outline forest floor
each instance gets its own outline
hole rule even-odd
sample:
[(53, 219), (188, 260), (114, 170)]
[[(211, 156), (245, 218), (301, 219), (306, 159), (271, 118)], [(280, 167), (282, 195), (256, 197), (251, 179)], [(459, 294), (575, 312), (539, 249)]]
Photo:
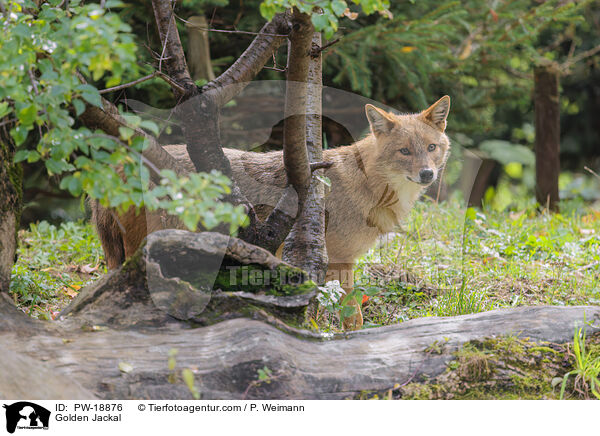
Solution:
[[(561, 202), (561, 213), (541, 213), (534, 208), (515, 211), (496, 212), (491, 208), (476, 209), (463, 207), (456, 199), (441, 203), (426, 200), (418, 203), (398, 232), (387, 235), (359, 261), (355, 273), (356, 297), (363, 300), (364, 329), (386, 325), (426, 316), (455, 316), (507, 307), (542, 305), (600, 305), (600, 205), (575, 201)], [(456, 352), (445, 373), (433, 379), (416, 381), (390, 392), (366, 393), (364, 398), (560, 398), (563, 384), (566, 398), (590, 398), (598, 394), (600, 370), (600, 344), (598, 334), (585, 340), (584, 331), (578, 331), (572, 344), (538, 344), (527, 342), (527, 338), (499, 338), (466, 344)], [(11, 283), (12, 298), (23, 311), (36, 318), (53, 319), (78, 293), (79, 289), (99, 278), (106, 270), (98, 237), (91, 224), (86, 222), (70, 222), (56, 226), (41, 222), (19, 232), (20, 245)], [(318, 307), (309, 321), (309, 328), (326, 332), (340, 331), (340, 320), (336, 311)]]
[[(538, 305), (600, 305), (600, 206), (573, 200), (561, 203), (561, 214), (540, 213), (534, 209), (496, 213), (491, 208), (467, 209), (457, 201), (452, 200), (438, 204), (428, 200), (418, 203), (398, 233), (388, 234), (368, 253), (359, 260), (355, 273), (356, 292), (369, 295), (363, 305), (365, 328), (392, 324), (423, 316), (455, 316), (506, 307)], [(18, 260), (14, 267), (11, 288), (13, 298), (24, 311), (37, 318), (51, 319), (76, 295), (79, 289), (106, 272), (100, 244), (92, 226), (85, 222), (70, 222), (55, 226), (42, 222), (19, 232)], [(339, 322), (336, 316), (323, 309), (314, 320), (321, 330), (338, 330)]]

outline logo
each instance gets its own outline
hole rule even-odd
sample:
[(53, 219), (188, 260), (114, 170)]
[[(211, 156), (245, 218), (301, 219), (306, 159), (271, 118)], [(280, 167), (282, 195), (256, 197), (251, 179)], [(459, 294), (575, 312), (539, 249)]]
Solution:
[(51, 412), (48, 410), (34, 403), (22, 401), (24, 402), (17, 402), (10, 405), (2, 405), (6, 410), (6, 428), (9, 433), (14, 433), (16, 429), (48, 429)]

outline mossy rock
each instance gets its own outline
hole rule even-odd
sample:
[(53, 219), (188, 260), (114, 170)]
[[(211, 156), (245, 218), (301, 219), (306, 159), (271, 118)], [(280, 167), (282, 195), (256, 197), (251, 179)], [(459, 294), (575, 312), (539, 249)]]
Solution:
[[(272, 316), (294, 326), (303, 324), (305, 311), (311, 299), (316, 293), (316, 287), (305, 272), (282, 261), (263, 249), (232, 237), (212, 232), (195, 233), (179, 230), (164, 230), (150, 234), (142, 246), (117, 272), (113, 272), (109, 280), (103, 280), (83, 290), (80, 294), (60, 315), (65, 316), (77, 312), (81, 318), (83, 312), (94, 313), (87, 322), (94, 324), (109, 324), (126, 327), (132, 313), (139, 319), (156, 324), (166, 323), (173, 319), (190, 322), (191, 326), (212, 324), (221, 321), (238, 317), (261, 318)], [(109, 319), (101, 313), (112, 313)]]

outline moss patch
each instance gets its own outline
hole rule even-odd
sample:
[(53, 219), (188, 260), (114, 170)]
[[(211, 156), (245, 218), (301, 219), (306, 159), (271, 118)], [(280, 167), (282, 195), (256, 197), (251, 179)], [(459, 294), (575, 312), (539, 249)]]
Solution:
[[(390, 390), (378, 392), (362, 392), (357, 399), (531, 399), (560, 399), (560, 384), (565, 374), (573, 369), (574, 357), (572, 351), (573, 343), (559, 344), (547, 342), (536, 342), (528, 338), (511, 337), (489, 338), (467, 342), (455, 353), (445, 372), (434, 378), (423, 377), (419, 380), (402, 386), (396, 385)], [(586, 347), (591, 356), (600, 356), (600, 332), (586, 338)], [(572, 376), (567, 385), (565, 398), (570, 399), (591, 398), (589, 394), (577, 390)], [(426, 352), (432, 352), (431, 346)]]
[[(398, 389), (397, 397), (404, 399), (559, 399), (560, 386), (558, 382), (572, 368), (573, 360), (570, 351), (571, 344), (557, 344), (545, 342), (537, 343), (528, 338), (513, 337), (491, 338), (467, 343), (453, 354), (455, 358), (449, 364), (446, 372), (435, 378), (421, 383), (411, 383)], [(600, 335), (596, 334), (587, 339), (590, 352), (600, 351)], [(568, 398), (579, 398), (578, 394), (567, 387)]]

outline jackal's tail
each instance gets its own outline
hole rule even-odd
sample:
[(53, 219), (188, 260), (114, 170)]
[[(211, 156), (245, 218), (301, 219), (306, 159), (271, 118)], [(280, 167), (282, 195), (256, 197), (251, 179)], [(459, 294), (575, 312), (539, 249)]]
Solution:
[(97, 200), (91, 200), (92, 220), (95, 224), (103, 249), (108, 268), (114, 269), (120, 266), (125, 260), (125, 253), (123, 237), (120, 227), (113, 213), (109, 210), (101, 206)]

